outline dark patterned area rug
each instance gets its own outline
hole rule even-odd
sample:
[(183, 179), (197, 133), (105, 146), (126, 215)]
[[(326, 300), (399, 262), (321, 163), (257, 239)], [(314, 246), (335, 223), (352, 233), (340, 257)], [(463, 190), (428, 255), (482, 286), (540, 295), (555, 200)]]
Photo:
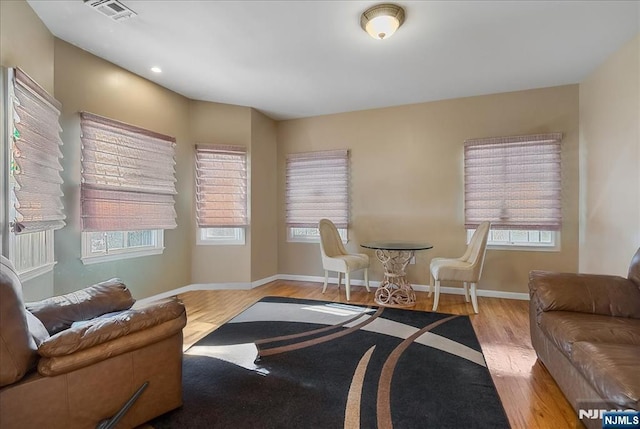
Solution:
[(492, 428), (508, 428), (509, 424), (491, 378), (469, 318), (464, 316), (276, 297), (266, 297), (198, 342), (185, 353), (183, 369), (184, 406), (149, 422), (155, 428)]

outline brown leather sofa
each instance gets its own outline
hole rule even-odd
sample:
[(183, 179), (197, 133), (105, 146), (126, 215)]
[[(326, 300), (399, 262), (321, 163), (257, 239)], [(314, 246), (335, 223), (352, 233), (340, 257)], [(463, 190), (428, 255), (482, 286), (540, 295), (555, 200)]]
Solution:
[(182, 404), (181, 372), (182, 368), (182, 329), (187, 321), (184, 306), (176, 298), (158, 301), (148, 305), (132, 306), (134, 301), (125, 285), (115, 279), (63, 296), (24, 305), (21, 284), (9, 261), (0, 256), (0, 428), (47, 428), (51, 429), (94, 428), (103, 420), (114, 416), (134, 393), (147, 381), (148, 386), (118, 424), (118, 429), (135, 427)]
[(594, 409), (617, 410), (640, 410), (640, 248), (632, 259), (627, 279), (617, 276), (561, 273), (531, 271), (529, 279), (531, 340), (538, 357), (552, 376), (586, 427), (601, 429), (603, 420), (594, 418)]

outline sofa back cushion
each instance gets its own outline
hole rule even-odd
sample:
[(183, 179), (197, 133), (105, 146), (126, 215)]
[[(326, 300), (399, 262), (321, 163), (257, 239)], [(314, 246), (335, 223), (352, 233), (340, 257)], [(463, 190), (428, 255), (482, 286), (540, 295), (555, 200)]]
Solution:
[(0, 387), (11, 384), (21, 379), (29, 369), (35, 365), (37, 359), (36, 346), (29, 331), (22, 295), (22, 287), (19, 279), (10, 261), (4, 257), (0, 256)]
[(632, 259), (629, 270), (628, 275), (628, 279), (634, 282), (640, 290), (640, 248), (639, 248)]
[(26, 303), (26, 308), (43, 323), (51, 336), (70, 327), (74, 322), (92, 319), (106, 313), (129, 309), (135, 302), (129, 290), (121, 280), (114, 278), (80, 290), (65, 295), (48, 298), (42, 301)]

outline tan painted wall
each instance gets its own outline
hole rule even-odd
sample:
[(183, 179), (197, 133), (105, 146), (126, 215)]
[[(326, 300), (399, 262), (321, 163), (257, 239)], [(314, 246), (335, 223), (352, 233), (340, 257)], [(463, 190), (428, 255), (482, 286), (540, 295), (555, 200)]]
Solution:
[[(189, 117), (190, 131), (193, 144), (222, 144), (237, 145), (247, 147), (251, 158), (251, 108), (245, 107), (199, 101), (191, 101), (189, 107)], [(195, 220), (195, 205), (192, 205), (192, 226), (188, 233), (191, 238), (192, 247), (191, 272), (191, 283), (208, 283), (247, 282), (251, 281), (251, 232), (247, 231), (245, 245), (222, 246), (200, 245), (195, 244), (196, 225)], [(192, 149), (190, 165), (193, 165), (193, 147)], [(193, 172), (190, 180), (193, 193)], [(248, 202), (252, 202), (250, 193)], [(251, 204), (249, 204), (249, 213), (251, 213)]]
[[(58, 263), (55, 270), (55, 293), (63, 293), (115, 276), (121, 277), (130, 288), (135, 297), (145, 297), (189, 284), (191, 248), (187, 237), (191, 232), (192, 181), (192, 152), (188, 125), (189, 101), (185, 98), (56, 38), (55, 45), (55, 94), (63, 105), (61, 124), (63, 128), (64, 205), (67, 216), (67, 226), (56, 233), (55, 250)], [(163, 254), (84, 266), (80, 259), (80, 162), (81, 148), (79, 118), (79, 111), (87, 111), (176, 137), (176, 168), (177, 186), (176, 207), (178, 228), (165, 231), (165, 249)]]
[(0, 65), (7, 67), (18, 66), (50, 93), (54, 93), (54, 37), (31, 8), (25, 0), (4, 1), (0, 2)]
[[(287, 243), (284, 221), (285, 157), (287, 153), (344, 148), (351, 148), (351, 223), (349, 251), (360, 251), (358, 243), (383, 239), (425, 241), (433, 243), (434, 249), (417, 253), (417, 264), (409, 267), (408, 274), (411, 283), (428, 284), (428, 265), (431, 258), (437, 256), (460, 256), (465, 248), (465, 231), (463, 223), (463, 143), (464, 139), (560, 131), (565, 134), (562, 145), (563, 173), (563, 208), (562, 250), (558, 252), (488, 251), (480, 288), (505, 291), (527, 292), (528, 271), (534, 269), (576, 271), (578, 266), (578, 85), (558, 87), (458, 99), (278, 122), (279, 274), (322, 275), (318, 244)], [(380, 281), (382, 272), (380, 265), (374, 259), (372, 279)]]
[[(54, 94), (54, 38), (25, 0), (17, 0), (15, 1), (0, 1), (0, 65), (6, 67), (19, 67), (50, 93)], [(41, 299), (52, 295), (54, 290), (54, 276), (52, 271), (29, 281), (23, 282), (23, 289), (24, 297), (28, 301)], [(0, 177), (4, 176), (0, 166)], [(5, 219), (0, 219), (4, 226)], [(8, 229), (3, 226), (2, 232)]]
[(251, 157), (250, 161), (251, 169), (251, 244), (251, 280), (255, 281), (278, 274), (277, 195), (277, 158), (276, 123), (261, 113), (252, 109), (251, 114)]
[(610, 57), (580, 84), (581, 215), (580, 271), (587, 272), (626, 275), (631, 258), (640, 245), (640, 35), (638, 35)]

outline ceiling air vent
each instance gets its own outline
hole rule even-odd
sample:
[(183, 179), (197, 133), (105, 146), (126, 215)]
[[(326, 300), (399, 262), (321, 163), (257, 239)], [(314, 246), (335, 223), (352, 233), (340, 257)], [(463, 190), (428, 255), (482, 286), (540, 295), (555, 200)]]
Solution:
[(115, 0), (84, 0), (84, 3), (102, 14), (116, 21), (122, 21), (136, 16), (137, 14), (119, 1)]

